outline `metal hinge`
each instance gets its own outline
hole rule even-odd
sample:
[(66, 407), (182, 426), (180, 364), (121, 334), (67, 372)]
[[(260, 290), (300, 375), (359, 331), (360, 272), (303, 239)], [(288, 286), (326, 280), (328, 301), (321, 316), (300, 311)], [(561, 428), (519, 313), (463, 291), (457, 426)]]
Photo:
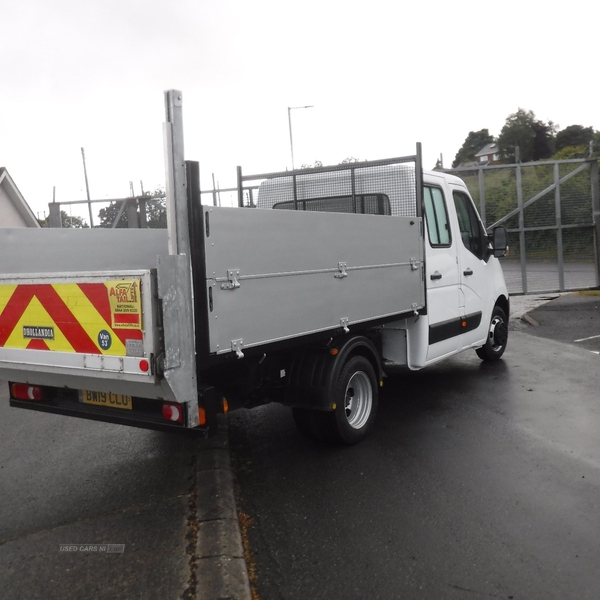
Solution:
[(349, 326), (348, 328), (349, 323), (349, 319), (347, 318), (341, 318), (340, 320), (340, 324), (342, 327), (345, 333), (349, 333)]
[(420, 265), (420, 263), (419, 259), (411, 257), (410, 260), (411, 271), (412, 269), (413, 271), (418, 269)]
[(228, 283), (221, 283), (221, 290), (233, 290), (239, 288), (240, 284), (238, 280), (239, 274), (239, 269), (231, 269), (227, 271)]
[(341, 279), (347, 277), (348, 275), (346, 271), (347, 263), (343, 262), (338, 262), (338, 268), (339, 272), (334, 274), (334, 277), (337, 278)]
[(231, 348), (236, 354), (238, 359), (244, 358), (244, 354), (242, 350), (244, 344), (243, 339), (238, 339), (236, 340), (232, 340), (231, 343)]

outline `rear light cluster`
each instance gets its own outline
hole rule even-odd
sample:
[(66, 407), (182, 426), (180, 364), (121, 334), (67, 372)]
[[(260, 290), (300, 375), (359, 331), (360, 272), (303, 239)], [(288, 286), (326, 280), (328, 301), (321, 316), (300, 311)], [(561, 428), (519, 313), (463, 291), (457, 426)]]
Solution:
[(38, 386), (33, 386), (28, 384), (16, 383), (11, 384), (11, 394), (12, 398), (22, 400), (43, 400), (43, 396), (42, 387)]
[(172, 422), (183, 423), (183, 410), (182, 405), (174, 403), (164, 403), (162, 408), (162, 412), (163, 416), (167, 421)]

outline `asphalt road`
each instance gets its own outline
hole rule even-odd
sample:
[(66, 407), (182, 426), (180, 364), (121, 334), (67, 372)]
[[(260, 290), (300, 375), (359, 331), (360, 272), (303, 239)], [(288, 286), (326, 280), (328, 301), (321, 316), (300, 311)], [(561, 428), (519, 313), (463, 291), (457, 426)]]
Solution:
[(381, 396), (376, 428), (367, 441), (350, 449), (328, 446), (303, 438), (295, 429), (289, 410), (276, 405), (230, 415), (230, 435), (243, 510), (250, 524), (247, 531), (256, 594), (261, 600), (352, 599), (459, 599), (494, 598), (535, 600), (599, 598), (598, 563), (600, 552), (600, 400), (598, 392), (600, 357), (579, 344), (559, 342), (539, 336), (542, 327), (512, 332), (504, 359), (494, 364), (483, 364), (471, 351), (436, 366), (387, 381)]
[(531, 334), (541, 338), (553, 339), (584, 348), (592, 352), (600, 353), (600, 292), (566, 294), (541, 306), (530, 312), (530, 316), (537, 322), (537, 326), (532, 327), (527, 330)]
[[(472, 352), (431, 369), (386, 382), (376, 432), (363, 444), (353, 448), (327, 447), (304, 439), (295, 431), (288, 409), (276, 406), (231, 414), (231, 429), (242, 511), (248, 515), (251, 569), (257, 576), (258, 599), (449, 598), (598, 598), (594, 574), (600, 554), (598, 404), (598, 338), (578, 343), (574, 340), (599, 334), (598, 298), (565, 296), (531, 312), (541, 325), (512, 333), (505, 360), (496, 365), (482, 365)], [(237, 598), (230, 590), (243, 588), (240, 563), (225, 591), (211, 592), (222, 584), (223, 548), (215, 548), (215, 540), (230, 546), (234, 504), (224, 492), (230, 479), (226, 439), (202, 440), (9, 408), (4, 382), (0, 382), (0, 599), (151, 598)], [(123, 553), (100, 552), (88, 547), (103, 544), (123, 544)], [(60, 552), (61, 543), (78, 547), (76, 552)], [(225, 554), (241, 557), (241, 550), (231, 546)]]
[(6, 383), (0, 381), (0, 596), (1, 600), (31, 599), (182, 599), (249, 598), (243, 553), (239, 538), (225, 425), (216, 437), (208, 440), (9, 408)]

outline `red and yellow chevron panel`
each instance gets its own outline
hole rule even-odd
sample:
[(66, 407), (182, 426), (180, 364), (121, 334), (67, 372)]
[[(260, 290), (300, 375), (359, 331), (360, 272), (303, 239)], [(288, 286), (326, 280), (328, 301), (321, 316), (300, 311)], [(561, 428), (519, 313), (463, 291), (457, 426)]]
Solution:
[(126, 344), (131, 341), (143, 341), (140, 279), (114, 280), (97, 283), (52, 283), (0, 284), (0, 348), (30, 349), (123, 356), (127, 355)]

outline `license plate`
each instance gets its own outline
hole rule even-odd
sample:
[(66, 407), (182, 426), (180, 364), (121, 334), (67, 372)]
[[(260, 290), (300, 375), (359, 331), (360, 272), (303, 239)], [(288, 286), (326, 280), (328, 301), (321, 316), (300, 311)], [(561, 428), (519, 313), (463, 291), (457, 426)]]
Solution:
[(83, 390), (82, 393), (82, 399), (83, 403), (114, 408), (132, 410), (132, 397), (120, 394)]

